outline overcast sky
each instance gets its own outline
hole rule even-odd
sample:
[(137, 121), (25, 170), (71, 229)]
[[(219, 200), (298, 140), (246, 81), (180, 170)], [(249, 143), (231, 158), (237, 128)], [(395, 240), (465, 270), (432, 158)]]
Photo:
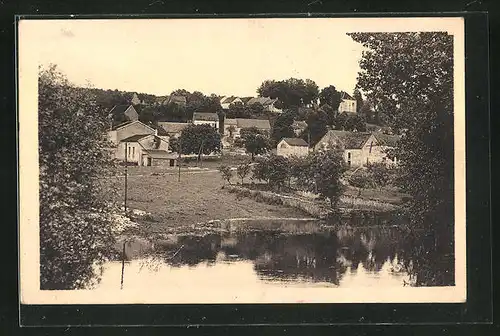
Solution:
[[(20, 22), (20, 39), (29, 40), (24, 51), (37, 58), (42, 65), (54, 63), (77, 85), (84, 85), (88, 80), (94, 87), (164, 95), (179, 88), (223, 95), (254, 96), (259, 85), (266, 79), (309, 78), (316, 82), (320, 88), (334, 84), (337, 89), (352, 93), (356, 82), (362, 47), (345, 34), (369, 28), (379, 31), (388, 27), (408, 27), (408, 22), (400, 20), (391, 23), (378, 19), (305, 19), (182, 19), (130, 20), (35, 20)], [(421, 26), (426, 27), (426, 22), (420, 22)]]

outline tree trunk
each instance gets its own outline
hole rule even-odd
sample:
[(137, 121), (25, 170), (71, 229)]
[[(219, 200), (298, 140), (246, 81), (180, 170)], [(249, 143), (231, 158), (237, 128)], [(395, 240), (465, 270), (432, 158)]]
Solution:
[(251, 158), (252, 162), (254, 162), (254, 155), (256, 154), (252, 153), (252, 157)]

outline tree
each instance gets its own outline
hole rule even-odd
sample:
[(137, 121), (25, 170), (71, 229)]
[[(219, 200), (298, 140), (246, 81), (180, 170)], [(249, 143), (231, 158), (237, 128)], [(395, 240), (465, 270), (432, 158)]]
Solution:
[(276, 146), (279, 141), (286, 137), (296, 137), (292, 126), (294, 119), (292, 113), (286, 112), (278, 116), (273, 125), (271, 133), (271, 138), (273, 141), (273, 147)]
[(230, 125), (227, 129), (229, 133), (229, 136), (232, 138), (235, 131), (236, 131), (236, 127), (234, 125)]
[(284, 186), (286, 181), (289, 179), (290, 173), (290, 164), (287, 158), (280, 156), (275, 155), (271, 155), (268, 160), (268, 179), (270, 187), (280, 190)]
[(240, 131), (240, 135), (243, 142), (245, 148), (247, 152), (251, 154), (252, 158), (252, 161), (254, 161), (255, 155), (263, 154), (267, 152), (270, 148), (269, 139), (264, 135), (255, 127), (251, 127), (249, 128), (244, 128)]
[(371, 108), (370, 103), (366, 100), (365, 100), (360, 108), (358, 112), (358, 114), (366, 120), (366, 122), (370, 123), (374, 123), (375, 121), (374, 117), (374, 113)]
[(302, 106), (313, 102), (318, 96), (319, 92), (318, 87), (315, 82), (309, 79), (304, 80), (295, 78), (288, 78), (290, 79), (280, 81), (270, 80), (265, 80), (257, 90), (258, 94), (263, 97), (278, 98), (282, 104), (283, 108), (288, 108)]
[(213, 152), (219, 152), (221, 144), (220, 135), (214, 128), (207, 124), (198, 125), (192, 124), (185, 128), (182, 132), (179, 140), (182, 142), (182, 154), (198, 154), (198, 161), (200, 161), (202, 154), (208, 155)]
[(101, 265), (110, 255), (114, 241), (112, 231), (112, 215), (116, 209), (106, 199), (104, 194), (103, 177), (110, 176), (114, 168), (113, 161), (107, 150), (109, 145), (105, 136), (108, 124), (106, 110), (98, 106), (94, 96), (90, 90), (77, 90), (55, 66), (40, 69), (38, 82), (39, 90), (38, 108), (39, 142), (40, 216), (40, 285), (42, 289), (81, 289), (93, 284), (98, 278), (94, 266)]
[(365, 132), (366, 130), (366, 124), (365, 119), (361, 116), (356, 114), (354, 115), (349, 115), (347, 119), (344, 124), (345, 126), (345, 130), (352, 131)]
[(222, 177), (224, 181), (225, 184), (226, 180), (228, 184), (231, 184), (230, 181), (233, 175), (231, 168), (225, 165), (222, 165), (218, 167), (219, 172), (220, 172)]
[(228, 108), (227, 114), (227, 118), (247, 118), (250, 116), (248, 112), (248, 109), (241, 103), (231, 103)]
[(324, 111), (320, 110), (312, 111), (308, 113), (306, 117), (306, 121), (307, 125), (306, 129), (302, 132), (301, 137), (303, 139), (308, 143), (310, 147), (315, 144), (325, 135), (327, 131), (328, 117)]
[(320, 193), (320, 196), (329, 201), (331, 208), (335, 208), (337, 205), (344, 188), (340, 180), (347, 168), (340, 152), (336, 150), (329, 150), (327, 151), (317, 151), (312, 154), (310, 160), (311, 160), (309, 173), (314, 183), (314, 192)]
[(240, 179), (241, 177), (241, 184), (243, 185), (244, 178), (248, 176), (250, 174), (251, 170), (251, 165), (248, 163), (242, 163), (244, 164), (240, 164), (237, 168), (237, 174)]
[(320, 105), (324, 105), (327, 104), (331, 106), (334, 110), (338, 110), (341, 100), (341, 94), (340, 92), (336, 90), (335, 86), (331, 85), (322, 89), (320, 93), (319, 92)]
[(335, 129), (340, 130), (346, 130), (347, 123), (349, 118), (348, 114), (345, 112), (340, 113), (342, 114), (337, 115), (337, 116), (334, 121)]
[(373, 176), (365, 171), (363, 170), (358, 170), (349, 177), (348, 181), (351, 186), (359, 188), (358, 193), (358, 197), (360, 197), (363, 189), (367, 188), (371, 188), (375, 186), (375, 182), (373, 180)]
[(299, 189), (303, 191), (309, 191), (314, 190), (314, 182), (311, 173), (310, 175), (311, 160), (311, 156), (309, 155), (306, 157), (301, 157), (293, 156), (289, 158), (290, 168), (290, 176), (294, 181), (294, 185)]
[(354, 92), (353, 93), (353, 97), (356, 101), (356, 111), (358, 114), (360, 110), (364, 103), (361, 92), (360, 92), (358, 88), (355, 88)]
[(375, 111), (382, 112), (387, 116), (387, 123), (395, 131), (403, 134), (396, 149), (402, 175), (400, 187), (412, 196), (408, 209), (411, 222), (433, 236), (435, 253), (444, 255), (453, 252), (453, 227), (454, 201), (453, 98), (453, 37), (445, 32), (416, 32), (414, 33), (361, 33), (349, 34), (353, 40), (360, 43), (369, 50), (363, 53), (360, 63), (361, 70), (358, 77), (358, 85), (374, 105)]
[(368, 172), (372, 177), (375, 184), (377, 187), (381, 188), (385, 186), (389, 183), (391, 176), (390, 170), (385, 163), (372, 163), (367, 166)]

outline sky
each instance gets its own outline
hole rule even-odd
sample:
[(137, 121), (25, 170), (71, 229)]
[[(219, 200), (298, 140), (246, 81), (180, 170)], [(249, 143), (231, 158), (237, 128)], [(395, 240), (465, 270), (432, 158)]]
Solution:
[(211, 94), (246, 96), (256, 96), (256, 90), (265, 79), (279, 80), (291, 78), (312, 79), (321, 88), (334, 84), (337, 89), (352, 93), (356, 82), (362, 47), (356, 43), (333, 20), (281, 19), (159, 19), (153, 20), (54, 20), (30, 21), (28, 25), (20, 24), (20, 37), (29, 39), (29, 54), (36, 55), (41, 65), (53, 63), (76, 85), (85, 85), (88, 81), (96, 88), (125, 90), (158, 95), (165, 95), (179, 88)]
[(460, 18), (307, 18), (199, 19), (105, 19), (33, 20), (21, 20), (19, 25), (20, 57), (28, 63), (46, 65), (53, 63), (76, 85), (84, 86), (90, 83), (96, 88), (113, 89), (158, 95), (166, 95), (177, 89), (196, 90), (208, 95), (214, 93), (221, 95), (256, 96), (256, 90), (265, 79), (282, 80), (290, 77), (314, 80), (320, 89), (330, 85), (352, 94), (356, 83), (363, 47), (345, 34), (350, 32), (445, 31), (463, 33), (463, 23)]

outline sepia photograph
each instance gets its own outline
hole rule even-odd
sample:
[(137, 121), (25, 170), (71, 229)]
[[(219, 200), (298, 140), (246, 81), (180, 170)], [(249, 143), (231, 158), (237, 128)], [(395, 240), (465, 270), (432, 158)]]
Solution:
[(409, 303), (462, 302), (466, 301), (464, 24), (462, 18), (324, 18), (21, 19), (18, 25), (19, 210), (20, 294), (21, 304), (344, 303)]

